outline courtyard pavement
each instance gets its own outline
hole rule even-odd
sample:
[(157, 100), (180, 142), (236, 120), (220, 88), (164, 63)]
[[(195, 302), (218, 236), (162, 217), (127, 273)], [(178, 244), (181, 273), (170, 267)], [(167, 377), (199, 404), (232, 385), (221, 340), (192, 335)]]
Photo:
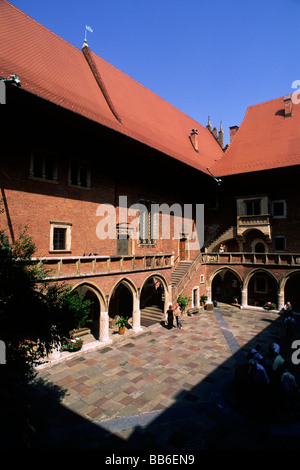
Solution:
[[(32, 410), (37, 431), (31, 447), (44, 450), (97, 450), (106, 455), (143, 451), (152, 453), (173, 452), (191, 455), (203, 450), (276, 450), (297, 449), (300, 443), (300, 426), (297, 422), (285, 424), (265, 421), (258, 416), (244, 415), (224, 400), (223, 387), (231, 378), (236, 365), (242, 363), (251, 347), (260, 344), (264, 357), (271, 342), (278, 341), (287, 357), (291, 355), (291, 346), (285, 338), (283, 320), (279, 313), (253, 309), (241, 309), (225, 304), (220, 304), (212, 311), (203, 310), (194, 316), (182, 316), (183, 328), (168, 330), (164, 325), (156, 324), (144, 328), (142, 333), (137, 334), (128, 329), (123, 338), (115, 334), (112, 343), (100, 348), (84, 351), (54, 365), (39, 370), (37, 378), (40, 383), (32, 392), (33, 402)], [(296, 366), (296, 376), (298, 380), (299, 371)], [(297, 338), (299, 327), (297, 318)]]

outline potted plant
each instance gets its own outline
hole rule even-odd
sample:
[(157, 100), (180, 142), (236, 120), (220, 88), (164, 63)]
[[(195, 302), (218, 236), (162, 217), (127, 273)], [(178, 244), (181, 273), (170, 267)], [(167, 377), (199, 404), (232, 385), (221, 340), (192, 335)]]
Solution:
[(61, 351), (67, 351), (71, 352), (80, 350), (82, 348), (83, 342), (81, 338), (75, 337), (76, 338), (71, 338), (66, 340), (63, 344), (61, 349), (63, 350)]
[(119, 327), (119, 334), (124, 334), (125, 332), (125, 328), (128, 323), (128, 317), (125, 317), (121, 316), (117, 319), (116, 323)]
[(201, 306), (205, 306), (206, 302), (208, 298), (209, 297), (205, 294), (204, 294), (200, 296), (200, 304)]
[(269, 310), (276, 309), (276, 304), (272, 302), (268, 301), (270, 302), (265, 303), (263, 307), (265, 308), (263, 309)]

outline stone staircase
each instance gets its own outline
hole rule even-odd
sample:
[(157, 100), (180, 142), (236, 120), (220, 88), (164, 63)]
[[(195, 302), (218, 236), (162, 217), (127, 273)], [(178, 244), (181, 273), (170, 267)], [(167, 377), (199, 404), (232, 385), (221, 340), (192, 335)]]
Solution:
[(180, 261), (176, 268), (174, 270), (171, 275), (171, 281), (173, 289), (176, 287), (176, 286), (187, 272), (192, 264), (192, 261)]
[(152, 305), (154, 306), (148, 306), (141, 309), (141, 322), (142, 326), (146, 326), (154, 323), (158, 323), (166, 319), (165, 318), (163, 311), (158, 306)]
[(225, 242), (229, 239), (236, 238), (236, 234), (237, 230), (236, 227), (232, 226), (220, 235), (208, 246), (207, 251), (214, 251), (214, 250), (217, 246), (223, 242)]

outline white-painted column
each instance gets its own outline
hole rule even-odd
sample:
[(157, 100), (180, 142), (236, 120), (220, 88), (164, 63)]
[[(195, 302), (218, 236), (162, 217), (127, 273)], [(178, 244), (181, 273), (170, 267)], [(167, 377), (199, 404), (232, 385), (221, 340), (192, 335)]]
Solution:
[(248, 293), (247, 288), (243, 288), (245, 289), (242, 289), (241, 294), (242, 294), (241, 299), (241, 306), (243, 307), (247, 307), (248, 305), (248, 299), (247, 301)]
[(211, 286), (207, 287), (206, 287), (207, 303), (211, 303), (212, 302), (211, 293)]
[(278, 295), (278, 310), (281, 310), (284, 306), (284, 292), (279, 292)]
[(48, 359), (51, 361), (58, 359), (61, 357), (61, 353), (60, 344), (59, 344), (54, 346), (52, 346), (51, 350), (48, 354)]
[(133, 312), (133, 316), (132, 321), (133, 319), (132, 329), (136, 332), (143, 331), (143, 329), (141, 326), (141, 320), (140, 301), (140, 297), (139, 293), (137, 293), (134, 300), (133, 304), (134, 304)]
[(109, 317), (108, 312), (101, 312), (100, 315), (100, 323), (99, 328), (100, 326), (99, 338), (100, 342), (105, 342), (107, 343), (112, 341), (109, 336)]

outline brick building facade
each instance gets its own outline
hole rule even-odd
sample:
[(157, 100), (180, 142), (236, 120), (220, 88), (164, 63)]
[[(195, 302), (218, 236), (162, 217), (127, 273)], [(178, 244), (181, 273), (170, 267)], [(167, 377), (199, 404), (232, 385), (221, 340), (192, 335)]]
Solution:
[[(109, 341), (109, 319), (120, 313), (132, 316), (132, 328), (139, 332), (142, 317), (151, 306), (161, 313), (182, 294), (192, 296), (191, 307), (199, 307), (201, 294), (208, 294), (208, 300), (232, 302), (235, 297), (242, 306), (261, 306), (267, 301), (275, 302), (280, 309), (287, 299), (300, 311), (300, 301), (297, 289), (300, 279), (300, 218), (297, 186), (300, 156), (300, 112), (297, 106), (291, 106), (292, 112), (284, 112), (291, 100), (282, 98), (250, 107), (240, 128), (231, 127), (232, 142), (224, 149), (222, 131), (202, 126), (92, 53), (85, 42), (81, 51), (56, 36), (4, 0), (0, 0), (1, 36), (8, 46), (1, 55), (0, 88), (3, 121), (0, 172), (1, 201), (0, 226), (13, 241), (26, 225), (37, 246), (37, 257), (46, 259), (54, 280), (66, 281), (77, 291), (93, 301), (93, 332), (103, 341)], [(170, 228), (170, 234), (163, 233), (163, 227)], [(219, 252), (221, 243), (225, 245), (225, 252)], [(197, 233), (199, 243), (194, 243)]]

